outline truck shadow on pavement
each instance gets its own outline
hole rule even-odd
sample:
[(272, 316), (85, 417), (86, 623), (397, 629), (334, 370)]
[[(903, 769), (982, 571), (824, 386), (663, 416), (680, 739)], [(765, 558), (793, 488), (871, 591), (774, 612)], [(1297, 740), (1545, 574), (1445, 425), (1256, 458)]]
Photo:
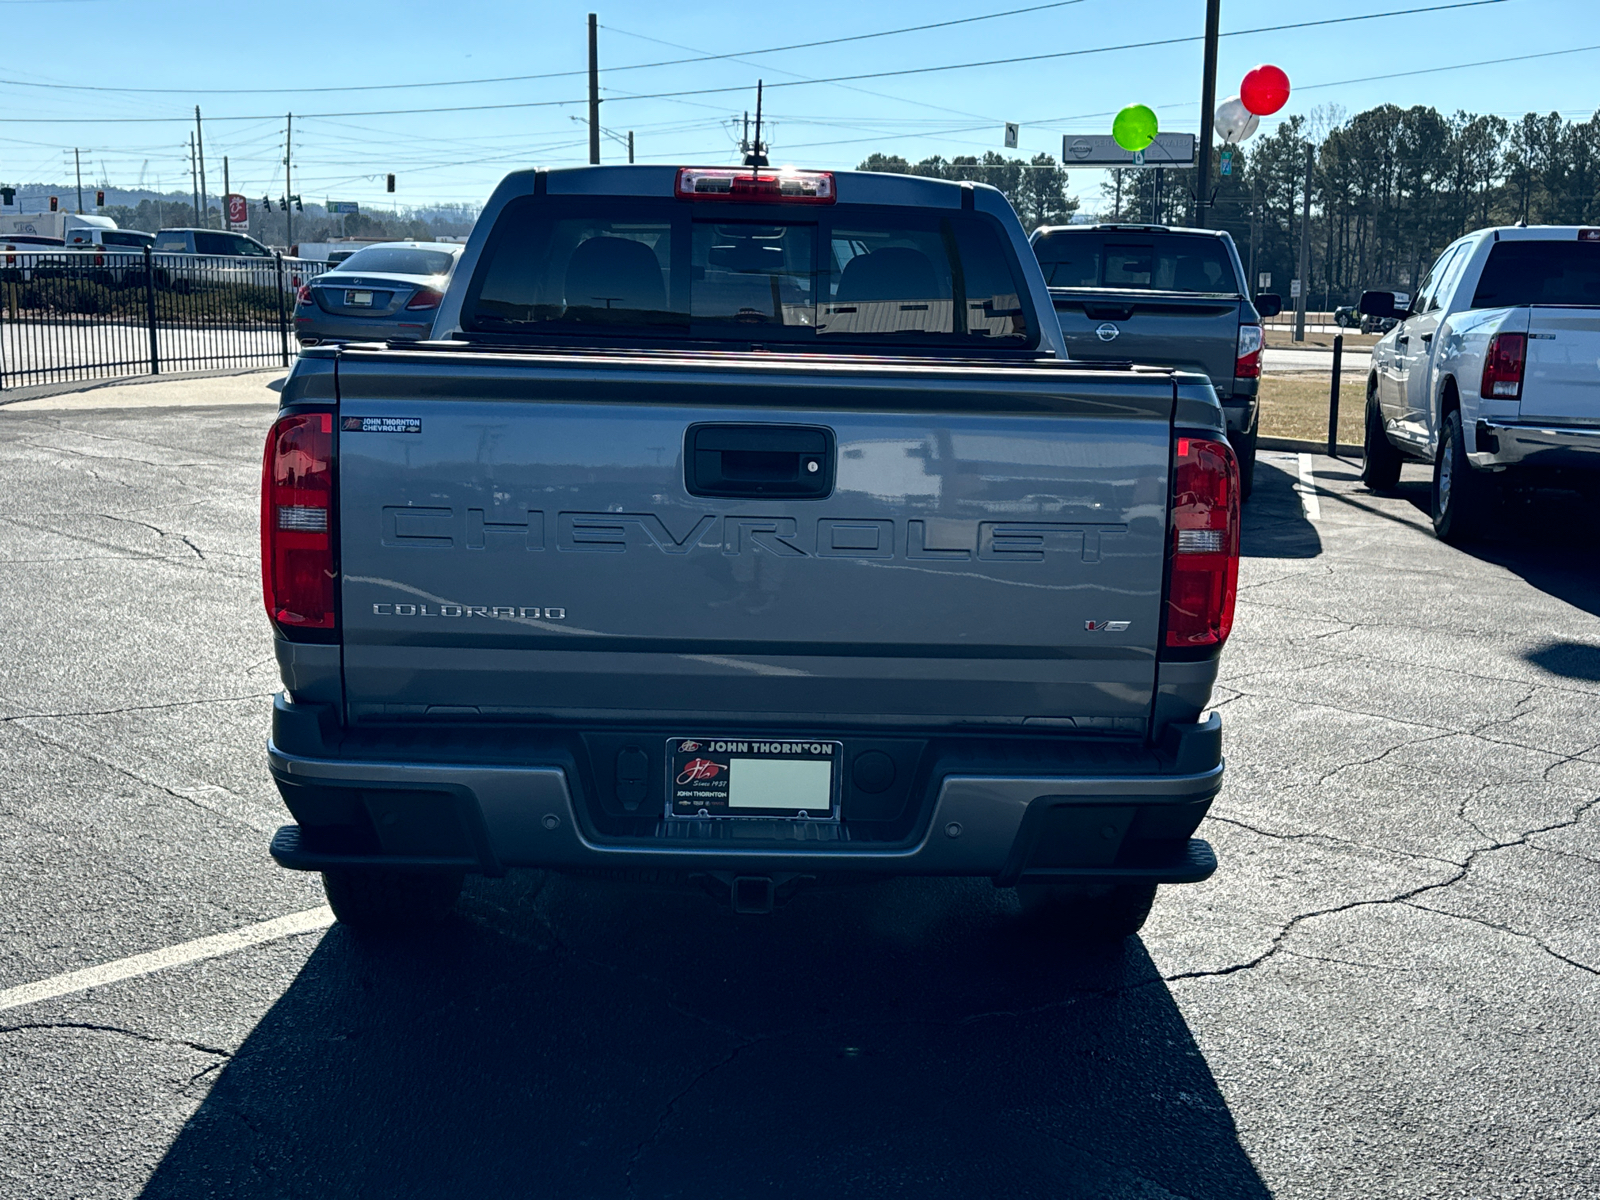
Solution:
[(523, 873), (470, 883), (457, 918), (420, 942), (383, 942), (333, 928), (227, 1065), (146, 1186), (144, 1197), (830, 1196), (902, 1194), (924, 1197), (1270, 1196), (1238, 1142), (1231, 1114), (1172, 997), (1137, 938), (1100, 957), (1068, 953), (1026, 932), (1011, 896), (981, 881), (908, 880), (814, 886), (768, 917), (737, 916), (688, 884), (672, 887)]
[[(1600, 533), (1592, 520), (1592, 507), (1575, 493), (1551, 491), (1516, 494), (1503, 503), (1483, 540), (1456, 547), (1459, 551), (1512, 572), (1537, 589), (1593, 615), (1600, 616)], [(1431, 535), (1432, 475), (1422, 476), (1423, 469), (1416, 469), (1419, 477), (1403, 479), (1396, 492), (1420, 511), (1423, 527)]]
[(1291, 455), (1284, 459), (1264, 450), (1257, 459), (1252, 496), (1243, 506), (1241, 525), (1241, 554), (1248, 558), (1314, 558), (1322, 553), (1321, 539), (1314, 524), (1306, 518), (1298, 490), (1297, 460)]

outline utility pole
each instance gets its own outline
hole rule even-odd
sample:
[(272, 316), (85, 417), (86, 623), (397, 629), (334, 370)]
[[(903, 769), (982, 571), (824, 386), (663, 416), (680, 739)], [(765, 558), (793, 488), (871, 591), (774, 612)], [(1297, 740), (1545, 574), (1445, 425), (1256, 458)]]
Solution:
[(80, 151), (75, 146), (74, 153), (76, 180), (77, 200), (76, 215), (83, 215), (82, 196)]
[(196, 174), (196, 151), (194, 135), (190, 133), (191, 178), (193, 195), (193, 204), (195, 216), (195, 226), (198, 227), (200, 223), (199, 216), (199, 197), (198, 178)]
[(757, 104), (754, 137), (750, 144), (749, 152), (745, 156), (744, 165), (752, 167), (753, 172), (769, 165), (761, 135), (762, 128), (763, 81), (758, 79), (757, 96)]
[(209, 229), (209, 208), (205, 172), (203, 144), (203, 135), (200, 105), (195, 108), (196, 120), (196, 133), (198, 153), (200, 199), (204, 221), (200, 222)]
[(630, 130), (627, 135), (628, 164), (633, 165), (635, 160), (634, 155), (634, 133)]
[(286, 227), (285, 248), (292, 250), (293, 246), (292, 235), (292, 211), (290, 207), (292, 190), (291, 166), (292, 124), (292, 113), (288, 113), (286, 121), (285, 164), (285, 183), (284, 210)]
[(1207, 0), (1203, 69), (1200, 134), (1194, 207), (1194, 225), (1201, 228), (1206, 227), (1211, 188), (1210, 177), (1214, 116), (1216, 104), (1216, 80), (1221, 0)]
[(600, 133), (598, 65), (597, 14), (591, 12), (588, 16), (588, 88), (589, 138), (589, 163), (597, 166), (600, 162)]
[(1304, 341), (1307, 298), (1309, 287), (1309, 228), (1310, 198), (1315, 149), (1309, 142), (1306, 147), (1306, 167), (1300, 235), (1299, 262), (1299, 295), (1296, 299), (1296, 319), (1294, 337), (1295, 342)]
[(1258, 209), (1259, 205), (1258, 194), (1259, 180), (1257, 176), (1252, 174), (1250, 221), (1249, 270), (1248, 290), (1252, 295), (1258, 289), (1257, 260), (1258, 230)]
[(231, 184), (229, 172), (229, 157), (224, 155), (224, 176), (223, 221), (224, 228), (228, 227), (227, 197), (231, 192)]

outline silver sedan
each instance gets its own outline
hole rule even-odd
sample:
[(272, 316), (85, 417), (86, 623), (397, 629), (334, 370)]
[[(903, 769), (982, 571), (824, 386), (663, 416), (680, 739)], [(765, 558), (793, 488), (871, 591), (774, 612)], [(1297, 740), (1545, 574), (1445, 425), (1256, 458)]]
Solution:
[(416, 340), (428, 337), (447, 283), (463, 248), (455, 243), (395, 242), (365, 247), (298, 289), (294, 318), (296, 335), (302, 346), (362, 340)]

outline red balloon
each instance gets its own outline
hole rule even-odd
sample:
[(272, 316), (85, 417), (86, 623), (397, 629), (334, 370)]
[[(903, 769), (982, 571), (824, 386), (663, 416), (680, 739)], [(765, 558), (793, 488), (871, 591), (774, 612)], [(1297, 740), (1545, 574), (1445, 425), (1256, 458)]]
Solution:
[(1240, 87), (1239, 96), (1246, 109), (1257, 116), (1267, 116), (1280, 110), (1287, 103), (1290, 93), (1290, 82), (1286, 73), (1277, 66), (1263, 64), (1249, 71), (1244, 77)]

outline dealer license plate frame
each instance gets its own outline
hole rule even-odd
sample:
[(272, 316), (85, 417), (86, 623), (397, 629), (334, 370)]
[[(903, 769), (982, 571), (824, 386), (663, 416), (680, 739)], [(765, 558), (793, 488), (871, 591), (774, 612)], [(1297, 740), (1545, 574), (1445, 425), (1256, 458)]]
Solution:
[[(665, 816), (671, 820), (772, 820), (807, 823), (839, 823), (841, 810), (843, 743), (827, 738), (717, 737), (679, 737), (666, 739)], [(774, 795), (791, 803), (759, 803), (758, 798), (772, 799)], [(826, 797), (826, 805), (820, 810), (811, 804)], [(825, 783), (820, 768), (826, 766)]]

